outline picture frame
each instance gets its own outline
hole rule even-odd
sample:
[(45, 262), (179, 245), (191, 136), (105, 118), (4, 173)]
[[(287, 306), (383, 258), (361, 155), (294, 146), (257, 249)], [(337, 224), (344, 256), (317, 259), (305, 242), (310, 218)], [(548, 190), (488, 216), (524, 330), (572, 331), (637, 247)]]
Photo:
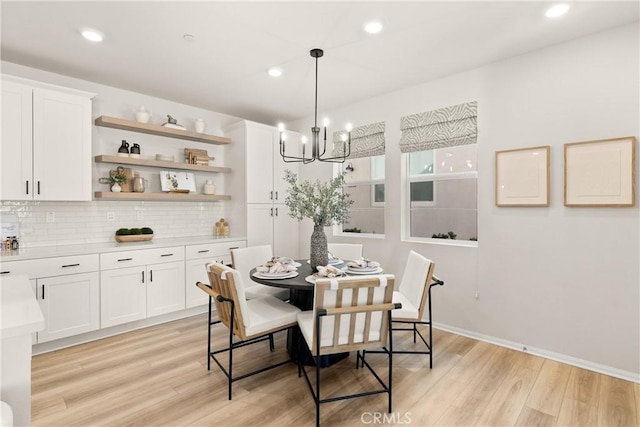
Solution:
[(160, 172), (160, 178), (161, 190), (164, 192), (196, 192), (195, 176), (193, 173), (185, 172), (166, 171), (164, 170)]
[(526, 207), (549, 206), (550, 182), (550, 145), (497, 151), (495, 155), (495, 204), (499, 207)]
[(580, 206), (585, 207), (630, 207), (635, 206), (635, 152), (636, 138), (632, 136), (625, 137), (564, 144), (564, 205), (568, 207)]

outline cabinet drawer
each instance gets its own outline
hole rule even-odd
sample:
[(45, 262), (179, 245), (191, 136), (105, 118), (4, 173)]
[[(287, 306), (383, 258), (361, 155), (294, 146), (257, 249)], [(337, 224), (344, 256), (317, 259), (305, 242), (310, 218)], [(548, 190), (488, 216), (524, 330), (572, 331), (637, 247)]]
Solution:
[(0, 272), (3, 276), (26, 275), (31, 279), (81, 273), (94, 272), (99, 270), (99, 259), (97, 254), (46, 258), (30, 260), (3, 262), (0, 268)]
[(102, 270), (107, 270), (119, 268), (161, 263), (184, 260), (184, 246), (171, 247), (152, 249), (137, 250), (106, 253), (100, 254), (100, 264)]
[(230, 256), (231, 249), (246, 247), (246, 241), (242, 240), (243, 241), (235, 241), (216, 243), (186, 246), (186, 259), (200, 259), (217, 258), (221, 256)]

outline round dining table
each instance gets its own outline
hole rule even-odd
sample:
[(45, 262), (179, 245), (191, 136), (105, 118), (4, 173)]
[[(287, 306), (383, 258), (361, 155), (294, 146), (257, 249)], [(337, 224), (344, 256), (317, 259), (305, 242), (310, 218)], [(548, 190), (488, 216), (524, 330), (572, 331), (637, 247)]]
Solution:
[[(253, 281), (267, 286), (290, 289), (290, 303), (304, 311), (313, 309), (315, 285), (305, 280), (305, 278), (312, 274), (312, 269), (307, 260), (296, 260), (300, 265), (297, 269), (298, 274), (296, 277), (284, 279), (266, 278), (255, 277), (256, 268), (251, 270), (250, 276)], [(296, 361), (302, 356), (304, 365), (315, 365), (314, 359), (304, 339), (301, 335), (299, 328), (291, 328), (287, 337), (287, 348), (292, 360)], [(323, 367), (329, 366), (347, 357), (349, 353), (341, 353), (320, 357), (320, 366)], [(302, 348), (306, 349), (301, 355), (299, 351)]]

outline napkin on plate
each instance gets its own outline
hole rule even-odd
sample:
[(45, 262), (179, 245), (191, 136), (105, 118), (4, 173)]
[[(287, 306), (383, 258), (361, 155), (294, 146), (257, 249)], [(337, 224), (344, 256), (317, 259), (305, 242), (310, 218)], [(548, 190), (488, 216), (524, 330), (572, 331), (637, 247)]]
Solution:
[(276, 262), (269, 266), (269, 273), (272, 274), (277, 273), (294, 272), (298, 270), (290, 264), (283, 264), (280, 262)]
[(355, 268), (377, 268), (381, 266), (378, 262), (369, 260), (365, 258), (362, 258), (358, 260), (349, 261), (347, 264), (348, 267)]
[(327, 266), (319, 266), (317, 267), (318, 271), (317, 275), (320, 277), (327, 277), (331, 278), (343, 275), (346, 273), (342, 270), (329, 265)]

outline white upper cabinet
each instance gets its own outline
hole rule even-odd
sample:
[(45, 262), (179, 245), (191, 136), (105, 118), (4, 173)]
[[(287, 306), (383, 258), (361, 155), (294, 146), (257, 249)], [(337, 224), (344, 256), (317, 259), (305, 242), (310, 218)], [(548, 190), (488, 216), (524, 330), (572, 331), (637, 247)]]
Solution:
[(0, 153), (1, 179), (0, 196), (1, 200), (78, 201), (91, 201), (91, 98), (93, 94), (41, 84), (11, 77), (3, 76), (2, 83), (2, 137)]
[(246, 147), (247, 149), (246, 166), (247, 174), (247, 203), (272, 203), (275, 197), (274, 182), (274, 169), (273, 165), (274, 159), (277, 129), (269, 126), (254, 124), (247, 127)]

